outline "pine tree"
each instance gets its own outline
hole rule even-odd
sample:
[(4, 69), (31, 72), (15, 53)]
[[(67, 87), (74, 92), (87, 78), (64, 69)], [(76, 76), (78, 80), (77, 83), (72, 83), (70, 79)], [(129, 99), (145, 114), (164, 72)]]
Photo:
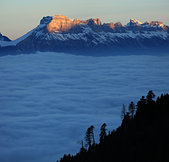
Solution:
[(91, 136), (92, 144), (95, 144), (94, 132), (94, 128), (93, 124), (90, 128), (91, 133), (90, 131)]
[(92, 143), (95, 144), (94, 133), (93, 131), (94, 127), (93, 125), (91, 126), (87, 129), (85, 139), (86, 143), (86, 147), (91, 147)]
[(142, 109), (143, 111), (143, 107), (144, 108), (146, 104), (146, 100), (144, 96), (143, 95), (139, 101), (138, 100), (137, 107), (137, 112), (141, 111)]
[(80, 151), (81, 153), (86, 152), (86, 148), (85, 150), (83, 143), (83, 139), (80, 143), (81, 143), (81, 147)]
[(100, 131), (100, 136), (99, 134), (100, 138), (100, 142), (103, 142), (106, 135), (106, 127), (107, 125), (105, 123), (101, 126)]
[(132, 119), (134, 116), (135, 110), (135, 106), (134, 102), (132, 102), (129, 104), (128, 111), (129, 109), (129, 113)]
[(153, 102), (153, 98), (155, 98), (155, 95), (153, 91), (151, 90), (150, 90), (147, 95), (146, 97), (147, 101), (147, 103), (152, 103)]

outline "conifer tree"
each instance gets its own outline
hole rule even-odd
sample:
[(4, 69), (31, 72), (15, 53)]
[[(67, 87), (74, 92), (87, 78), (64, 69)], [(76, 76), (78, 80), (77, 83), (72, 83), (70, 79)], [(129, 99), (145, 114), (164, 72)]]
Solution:
[(91, 126), (87, 129), (85, 138), (86, 144), (86, 148), (87, 146), (91, 147), (92, 144), (95, 144), (94, 133), (93, 131), (94, 127), (93, 125)]
[(101, 126), (100, 131), (100, 136), (99, 134), (100, 138), (100, 142), (103, 142), (106, 135), (106, 127), (107, 125), (105, 123)]
[(79, 143), (81, 143), (81, 147), (80, 151), (81, 153), (86, 152), (86, 149), (84, 147), (83, 140)]
[(153, 102), (153, 98), (155, 98), (155, 95), (153, 91), (151, 90), (150, 90), (147, 95), (146, 97), (147, 101), (147, 103), (152, 103)]
[(132, 119), (134, 116), (135, 110), (135, 106), (134, 102), (132, 102), (129, 104), (128, 111), (129, 109), (129, 113)]
[(137, 107), (137, 112), (141, 111), (145, 106), (146, 104), (146, 100), (144, 96), (143, 95), (139, 101), (138, 100)]

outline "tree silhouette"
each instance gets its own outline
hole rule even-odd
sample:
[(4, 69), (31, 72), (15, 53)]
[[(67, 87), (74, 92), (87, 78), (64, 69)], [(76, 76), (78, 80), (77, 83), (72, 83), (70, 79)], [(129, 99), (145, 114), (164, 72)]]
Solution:
[(91, 137), (93, 144), (95, 144), (94, 131), (93, 132), (94, 128), (93, 124), (90, 128), (91, 132)]
[(85, 139), (86, 143), (86, 147), (91, 147), (93, 141), (93, 144), (95, 144), (94, 133), (93, 131), (94, 127), (93, 125), (91, 126), (87, 129)]
[(100, 138), (100, 142), (103, 142), (105, 137), (106, 137), (106, 127), (107, 125), (105, 123), (101, 126), (100, 131), (100, 136), (99, 134)]
[(134, 116), (135, 110), (135, 106), (134, 102), (132, 102), (129, 104), (128, 111), (129, 109), (129, 113), (132, 119)]
[(152, 103), (153, 102), (153, 98), (155, 98), (155, 95), (152, 90), (150, 90), (147, 95), (146, 97), (147, 101), (147, 103)]
[(121, 119), (123, 120), (126, 114), (126, 108), (124, 104), (123, 104), (121, 112)]
[(80, 152), (82, 153), (86, 152), (86, 149), (84, 147), (83, 140), (79, 143), (81, 143), (81, 147)]
[(147, 101), (146, 100), (144, 96), (143, 95), (139, 101), (138, 100), (137, 107), (137, 112), (142, 110), (145, 106)]

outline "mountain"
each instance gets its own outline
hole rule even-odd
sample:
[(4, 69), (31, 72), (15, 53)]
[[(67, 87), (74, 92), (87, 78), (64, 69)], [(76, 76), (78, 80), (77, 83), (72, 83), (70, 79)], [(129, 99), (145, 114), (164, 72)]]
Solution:
[(10, 42), (11, 40), (7, 37), (3, 35), (0, 33), (0, 44), (3, 44), (3, 42)]
[(65, 16), (61, 15), (51, 16), (43, 17), (39, 24), (36, 28), (29, 32), (25, 35), (18, 39), (13, 41), (4, 43), (0, 43), (1, 48), (0, 50), (3, 51), (3, 49), (14, 48), (18, 52), (26, 53), (40, 51), (47, 51), (85, 53), (88, 52), (102, 52), (136, 50), (165, 50), (169, 51), (169, 27), (161, 22), (157, 21), (152, 21), (143, 23), (135, 19), (131, 19), (127, 25), (123, 25), (119, 22), (115, 23), (104, 23), (102, 24), (99, 18), (94, 19), (92, 18), (87, 20), (71, 19)]
[(8, 37), (4, 36), (0, 33), (0, 39), (1, 43), (3, 41), (9, 41), (7, 42), (11, 41)]
[(132, 19), (130, 19), (130, 22), (126, 25), (129, 26), (141, 26), (142, 24), (143, 23), (138, 20)]
[(3, 35), (0, 33), (0, 56), (4, 55), (5, 54), (10, 54), (17, 53), (17, 49), (16, 51), (17, 48), (15, 44), (15, 46), (11, 46), (12, 43), (13, 45), (13, 41), (11, 41), (8, 37)]

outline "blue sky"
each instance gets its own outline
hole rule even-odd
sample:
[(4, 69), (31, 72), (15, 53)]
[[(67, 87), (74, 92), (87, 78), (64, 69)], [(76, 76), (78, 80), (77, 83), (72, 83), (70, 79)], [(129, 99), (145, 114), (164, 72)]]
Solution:
[(5, 35), (12, 39), (15, 39), (29, 31), (38, 25), (40, 20), (43, 16), (61, 14), (65, 15), (71, 18), (87, 19), (93, 17), (99, 17), (102, 22), (115, 22), (120, 21), (125, 25), (129, 20), (131, 18), (139, 19), (140, 21), (159, 20), (163, 22), (169, 26), (169, 0), (4, 0), (0, 0), (0, 32)]

